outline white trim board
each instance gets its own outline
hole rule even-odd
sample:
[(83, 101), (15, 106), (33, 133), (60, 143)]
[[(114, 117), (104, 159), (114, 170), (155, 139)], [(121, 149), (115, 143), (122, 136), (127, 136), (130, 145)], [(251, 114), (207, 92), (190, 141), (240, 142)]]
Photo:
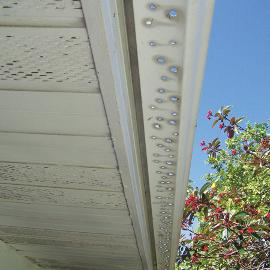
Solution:
[(125, 24), (123, 2), (115, 0), (96, 0), (92, 1), (82, 0), (82, 5), (91, 44), (93, 55), (98, 77), (111, 132), (125, 193), (131, 216), (139, 250), (144, 269), (152, 270), (153, 266), (151, 250), (147, 211), (144, 194), (145, 194), (139, 152), (139, 143), (137, 137), (137, 125), (134, 112), (135, 108), (133, 98), (130, 70), (128, 59), (129, 59), (126, 36), (122, 28)]

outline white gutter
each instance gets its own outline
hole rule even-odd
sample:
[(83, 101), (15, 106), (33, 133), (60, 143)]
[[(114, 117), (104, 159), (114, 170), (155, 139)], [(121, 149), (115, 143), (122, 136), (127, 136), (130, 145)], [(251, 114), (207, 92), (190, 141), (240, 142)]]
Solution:
[(175, 203), (171, 244), (170, 269), (175, 269), (175, 262), (177, 250), (179, 242), (180, 231), (183, 211), (191, 162), (194, 137), (196, 125), (197, 116), (199, 108), (200, 94), (204, 75), (204, 71), (206, 59), (214, 5), (214, 0), (189, 0), (188, 3), (186, 32), (185, 43), (184, 62), (183, 71), (182, 98), (181, 117), (179, 130), (180, 134), (178, 149), (178, 163), (176, 177)]

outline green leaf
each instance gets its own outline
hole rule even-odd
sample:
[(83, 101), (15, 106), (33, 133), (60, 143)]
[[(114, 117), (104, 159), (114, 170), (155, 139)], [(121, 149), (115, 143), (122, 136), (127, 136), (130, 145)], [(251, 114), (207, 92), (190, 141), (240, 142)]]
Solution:
[(244, 248), (241, 248), (237, 251), (242, 255), (246, 252)]
[(211, 145), (215, 147), (219, 147), (220, 145), (220, 140), (217, 138), (216, 138), (212, 141)]
[(236, 124), (240, 123), (244, 118), (245, 117), (241, 117), (239, 118), (238, 118), (235, 120)]
[(241, 212), (237, 212), (237, 213), (233, 215), (231, 219), (233, 219), (237, 220), (242, 219), (247, 216), (249, 216), (249, 214), (248, 213), (244, 211), (239, 211)]
[(231, 109), (230, 111), (230, 106), (226, 106), (223, 110), (223, 114), (226, 116), (230, 113)]
[(202, 186), (200, 190), (200, 194), (204, 193), (204, 190), (205, 192), (207, 188), (210, 187), (211, 183), (209, 182), (206, 183)]
[(233, 200), (230, 198), (229, 198), (226, 204), (226, 208), (228, 212), (229, 211), (230, 213), (231, 209), (231, 208), (233, 204)]
[(183, 242), (187, 244), (191, 243), (193, 240), (191, 239), (185, 239)]
[(252, 233), (251, 235), (255, 238), (258, 239), (262, 238), (256, 233)]
[(212, 127), (212, 128), (218, 123), (219, 119), (217, 119), (213, 122)]
[(210, 227), (211, 226), (207, 225), (203, 228), (202, 232), (205, 234), (208, 234), (209, 232)]

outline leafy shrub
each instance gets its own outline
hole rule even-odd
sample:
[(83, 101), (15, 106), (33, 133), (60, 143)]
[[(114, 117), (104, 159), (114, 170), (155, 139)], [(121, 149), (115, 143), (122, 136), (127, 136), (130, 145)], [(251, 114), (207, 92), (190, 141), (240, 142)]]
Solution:
[(185, 203), (182, 226), (182, 232), (176, 265), (176, 269), (221, 270), (240, 270), (270, 269), (270, 150), (270, 138), (268, 125), (264, 123), (252, 125), (248, 123), (244, 128), (240, 124), (244, 118), (231, 117), (231, 108), (227, 106), (222, 108), (215, 114), (208, 110), (207, 118), (213, 121), (213, 127), (218, 126), (228, 138), (222, 142), (217, 138), (208, 143), (202, 141), (201, 146), (208, 156), (207, 161), (211, 167), (211, 172), (205, 176), (206, 183), (200, 189), (189, 186), (188, 193)]

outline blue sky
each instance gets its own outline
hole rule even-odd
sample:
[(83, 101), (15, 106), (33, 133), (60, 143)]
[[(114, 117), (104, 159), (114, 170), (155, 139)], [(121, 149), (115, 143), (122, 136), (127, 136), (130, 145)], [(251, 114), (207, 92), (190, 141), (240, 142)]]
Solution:
[(200, 109), (198, 118), (196, 135), (194, 143), (192, 163), (190, 177), (198, 185), (202, 185), (201, 177), (209, 171), (204, 162), (206, 156), (200, 149), (199, 142), (203, 139), (209, 140), (223, 134), (217, 129), (212, 129), (210, 123), (205, 116), (209, 108), (215, 111), (222, 105), (232, 105), (235, 115), (240, 116), (244, 116), (252, 122), (258, 122), (270, 119), (270, 0), (216, 0), (215, 10), (213, 19), (212, 28), (209, 44), (208, 57), (205, 72), (205, 77), (202, 90)]

